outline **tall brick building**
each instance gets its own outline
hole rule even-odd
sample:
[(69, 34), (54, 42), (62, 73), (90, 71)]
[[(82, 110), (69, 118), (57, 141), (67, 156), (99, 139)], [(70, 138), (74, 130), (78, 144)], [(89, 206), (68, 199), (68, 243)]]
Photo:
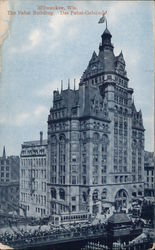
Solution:
[(18, 206), (19, 204), (19, 175), (20, 161), (19, 156), (7, 156), (6, 153), (5, 148), (4, 146), (2, 157), (0, 157), (0, 212), (4, 213), (15, 212), (13, 211), (19, 212)]
[(102, 41), (99, 47), (99, 53), (93, 52), (92, 56), (86, 69), (81, 77), (78, 90), (70, 88), (68, 83), (68, 89), (53, 92), (53, 106), (50, 110), (48, 121), (48, 156), (49, 160), (48, 201), (49, 214), (60, 214), (63, 221), (65, 218), (66, 214), (80, 216), (83, 218), (89, 214), (99, 214), (103, 212), (105, 208), (114, 205), (116, 209), (128, 208), (134, 197), (141, 198), (144, 193), (143, 170), (144, 172), (144, 130), (141, 110), (137, 112), (132, 96), (133, 90), (129, 85), (129, 80), (127, 76), (125, 60), (122, 52), (117, 56), (114, 55), (114, 47), (111, 41), (112, 36), (107, 28), (106, 28), (101, 37)]
[[(46, 210), (47, 204), (47, 200), (46, 196), (47, 192), (46, 188), (47, 184), (47, 140), (43, 139), (43, 134), (44, 133), (40, 132), (40, 139), (35, 141), (31, 141), (25, 142), (22, 145), (20, 157), (20, 206), (25, 210), (26, 214), (26, 216), (40, 217), (44, 217), (47, 213), (47, 208)], [(21, 214), (23, 214), (23, 210), (21, 210)]]
[(145, 198), (149, 201), (154, 202), (154, 190), (155, 186), (154, 181), (154, 176), (155, 162), (154, 153), (152, 152), (145, 151), (144, 154), (144, 188)]

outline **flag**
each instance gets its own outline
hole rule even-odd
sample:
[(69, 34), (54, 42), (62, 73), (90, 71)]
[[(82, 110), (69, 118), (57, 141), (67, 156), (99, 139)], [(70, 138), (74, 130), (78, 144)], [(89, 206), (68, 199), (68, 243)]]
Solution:
[(105, 15), (103, 15), (98, 22), (99, 23), (103, 23), (107, 20), (106, 19)]

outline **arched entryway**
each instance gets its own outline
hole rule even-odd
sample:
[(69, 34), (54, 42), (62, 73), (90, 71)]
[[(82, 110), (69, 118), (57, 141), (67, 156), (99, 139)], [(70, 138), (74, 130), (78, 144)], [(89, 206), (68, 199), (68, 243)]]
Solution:
[(116, 193), (115, 200), (115, 208), (118, 212), (119, 209), (119, 211), (123, 209), (123, 208), (127, 208), (128, 196), (127, 192), (123, 189), (121, 189)]

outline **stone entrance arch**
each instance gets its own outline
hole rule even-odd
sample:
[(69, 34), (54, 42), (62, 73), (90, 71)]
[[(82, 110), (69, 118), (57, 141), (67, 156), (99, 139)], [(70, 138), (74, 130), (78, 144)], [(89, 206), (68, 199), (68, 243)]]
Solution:
[(128, 195), (126, 190), (122, 189), (121, 189), (116, 193), (115, 200), (115, 209), (118, 210), (122, 210), (123, 208), (127, 208), (128, 200)]

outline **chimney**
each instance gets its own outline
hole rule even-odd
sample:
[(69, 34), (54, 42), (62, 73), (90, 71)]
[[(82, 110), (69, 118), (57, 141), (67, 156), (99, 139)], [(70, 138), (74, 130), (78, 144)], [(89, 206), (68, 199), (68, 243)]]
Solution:
[(6, 158), (5, 146), (3, 146), (3, 153), (2, 157), (5, 158)]
[(44, 132), (40, 131), (40, 145), (42, 145), (43, 139), (43, 133)]

